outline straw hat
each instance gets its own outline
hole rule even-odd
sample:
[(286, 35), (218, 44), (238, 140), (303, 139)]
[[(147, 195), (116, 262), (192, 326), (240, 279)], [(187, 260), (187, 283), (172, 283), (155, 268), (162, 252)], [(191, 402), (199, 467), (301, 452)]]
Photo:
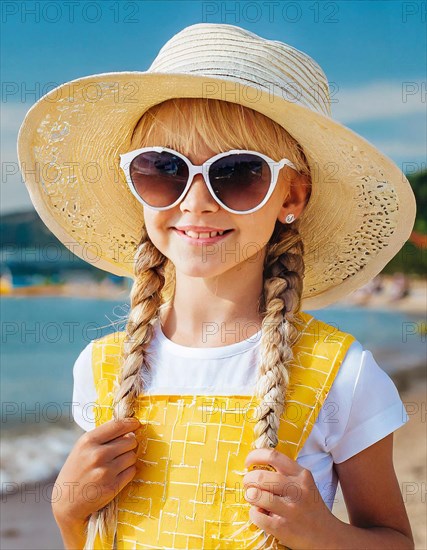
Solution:
[(367, 141), (331, 118), (328, 81), (320, 66), (306, 54), (280, 41), (268, 40), (239, 27), (227, 24), (199, 23), (185, 28), (166, 42), (147, 71), (105, 73), (87, 76), (65, 83), (49, 92), (34, 104), (27, 113), (18, 135), (18, 156), (20, 168), (36, 210), (45, 224), (73, 253), (99, 268), (120, 276), (133, 277), (133, 261), (143, 219), (142, 207), (128, 188), (120, 166), (120, 154), (129, 151), (132, 132), (143, 113), (155, 104), (176, 97), (206, 97), (234, 102), (258, 111), (284, 127), (303, 146), (312, 174), (312, 194), (298, 222), (305, 249), (306, 270), (301, 308), (312, 310), (327, 306), (367, 283), (396, 255), (410, 235), (415, 218), (416, 204), (409, 182), (396, 165)]

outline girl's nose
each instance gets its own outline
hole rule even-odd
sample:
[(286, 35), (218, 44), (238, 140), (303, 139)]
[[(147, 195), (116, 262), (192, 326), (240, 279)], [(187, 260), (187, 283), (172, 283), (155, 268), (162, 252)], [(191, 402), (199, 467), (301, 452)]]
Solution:
[(219, 206), (210, 193), (206, 183), (202, 174), (196, 174), (194, 177), (189, 189), (180, 204), (180, 209), (183, 211), (188, 211), (199, 212), (210, 211), (214, 212), (218, 210)]

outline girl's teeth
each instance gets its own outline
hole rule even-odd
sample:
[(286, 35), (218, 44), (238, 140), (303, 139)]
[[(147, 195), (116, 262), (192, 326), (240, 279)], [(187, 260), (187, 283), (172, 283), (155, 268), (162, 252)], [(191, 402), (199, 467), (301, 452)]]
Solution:
[(191, 231), (186, 231), (185, 234), (193, 238), (210, 238), (214, 237), (218, 235), (222, 235), (224, 232), (225, 231), (219, 232), (210, 232), (198, 233)]

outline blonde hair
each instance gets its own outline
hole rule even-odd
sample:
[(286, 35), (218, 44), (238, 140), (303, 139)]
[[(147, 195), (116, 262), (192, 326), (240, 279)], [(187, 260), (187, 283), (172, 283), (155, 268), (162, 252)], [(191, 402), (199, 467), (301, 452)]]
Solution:
[[(141, 117), (134, 130), (130, 149), (154, 145), (168, 146), (187, 155), (196, 150), (201, 142), (214, 151), (218, 152), (230, 149), (246, 149), (257, 150), (276, 160), (287, 157), (295, 164), (298, 171), (304, 175), (304, 184), (311, 186), (310, 171), (303, 150), (296, 140), (280, 125), (258, 112), (240, 105), (220, 100), (193, 98), (177, 98), (155, 105)], [(300, 334), (295, 323), (300, 310), (304, 276), (303, 245), (296, 221), (289, 225), (277, 222), (266, 248), (263, 276), (263, 293), (259, 302), (259, 313), (262, 319), (261, 349), (263, 359), (258, 369), (256, 395), (262, 398), (260, 414), (254, 427), (254, 448), (276, 447), (278, 443), (278, 430), (289, 379), (287, 366), (293, 357), (292, 347)], [(135, 262), (135, 277), (130, 296), (131, 307), (126, 327), (122, 369), (119, 375), (118, 388), (114, 397), (114, 416), (118, 418), (133, 416), (135, 401), (148, 385), (150, 369), (146, 352), (153, 335), (153, 325), (159, 317), (159, 308), (173, 297), (175, 278), (174, 265), (152, 244), (144, 224)], [(116, 532), (118, 505), (118, 494), (112, 501), (92, 515), (89, 521), (85, 549), (93, 550), (96, 534), (113, 538)], [(194, 124), (188, 125), (188, 120), (194, 120)]]

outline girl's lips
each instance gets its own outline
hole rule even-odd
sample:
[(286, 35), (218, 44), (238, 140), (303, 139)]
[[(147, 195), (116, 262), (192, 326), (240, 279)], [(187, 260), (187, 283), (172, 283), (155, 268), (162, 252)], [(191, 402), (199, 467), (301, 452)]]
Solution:
[(213, 244), (222, 240), (226, 237), (234, 231), (230, 230), (221, 235), (217, 235), (216, 237), (202, 238), (194, 238), (186, 235), (184, 231), (177, 230), (176, 228), (173, 228), (173, 231), (181, 237), (189, 242), (189, 244), (201, 245), (206, 244)]

